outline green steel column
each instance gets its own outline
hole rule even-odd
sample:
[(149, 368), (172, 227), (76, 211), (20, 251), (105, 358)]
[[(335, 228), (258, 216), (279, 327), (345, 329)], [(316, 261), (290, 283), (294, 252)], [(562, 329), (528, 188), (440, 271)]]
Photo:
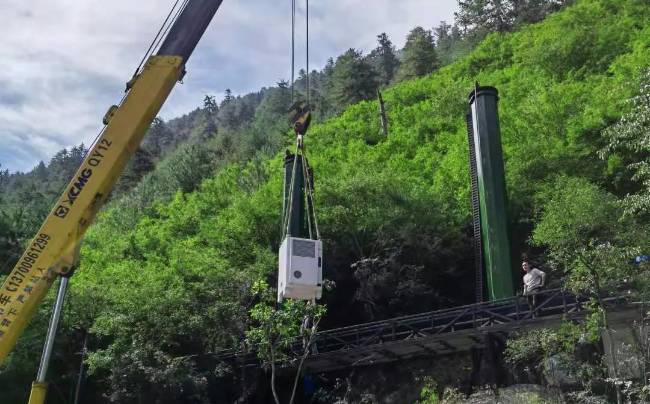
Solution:
[(498, 114), (498, 91), (494, 87), (478, 87), (471, 93), (469, 102), (472, 116), (478, 183), (483, 248), (487, 274), (488, 292), (490, 300), (494, 300), (514, 296), (512, 259), (507, 226), (507, 201), (505, 177)]
[(295, 155), (287, 151), (284, 162), (284, 185), (283, 190), (284, 196), (283, 200), (282, 221), (283, 226), (282, 233), (282, 241), (287, 234), (287, 228), (285, 227), (286, 217), (289, 213), (289, 203), (293, 203), (289, 220), (288, 230), (290, 235), (294, 237), (307, 238), (305, 233), (307, 227), (306, 225), (304, 187), (305, 187), (302, 170), (302, 161), (299, 157), (296, 163), (296, 173), (292, 199), (290, 197), (292, 172), (294, 164)]

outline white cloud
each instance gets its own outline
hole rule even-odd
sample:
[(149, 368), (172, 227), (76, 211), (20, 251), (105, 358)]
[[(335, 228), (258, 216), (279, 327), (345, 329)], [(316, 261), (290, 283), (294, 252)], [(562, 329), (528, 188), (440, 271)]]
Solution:
[[(101, 127), (101, 119), (109, 106), (120, 100), (123, 88), (175, 0), (82, 0), (15, 1), (0, 0), (0, 56), (0, 164), (12, 170), (29, 170), (40, 160), (47, 161), (59, 148), (92, 141)], [(185, 84), (176, 87), (161, 114), (165, 118), (171, 118), (197, 108), (206, 93), (220, 95), (227, 86), (239, 95), (275, 84), (281, 78), (290, 77), (290, 0), (225, 0), (189, 63)], [(312, 1), (310, 5), (310, 48), (311, 68), (321, 68), (328, 57), (335, 57), (351, 47), (369, 51), (374, 47), (377, 33), (386, 32), (398, 47), (403, 46), (406, 33), (417, 24), (431, 29), (442, 20), (452, 21), (456, 0), (340, 0)], [(297, 69), (304, 67), (304, 0), (299, 0), (297, 51)]]

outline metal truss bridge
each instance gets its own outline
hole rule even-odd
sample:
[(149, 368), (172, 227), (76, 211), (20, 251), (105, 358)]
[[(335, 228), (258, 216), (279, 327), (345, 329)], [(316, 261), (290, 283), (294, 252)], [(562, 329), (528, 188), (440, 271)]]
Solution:
[[(538, 293), (538, 307), (531, 311), (525, 297), (519, 296), (491, 302), (480, 303), (325, 331), (318, 333), (315, 340), (316, 350), (305, 359), (304, 370), (310, 373), (317, 373), (402, 360), (420, 356), (433, 356), (468, 351), (474, 348), (485, 348), (492, 337), (504, 339), (513, 331), (531, 328), (559, 326), (565, 320), (578, 320), (591, 313), (587, 308), (590, 300), (589, 296), (578, 296), (562, 290), (551, 290)], [(611, 297), (604, 299), (609, 322), (612, 326), (626, 324), (641, 316), (640, 306), (630, 303), (625, 297)], [(256, 367), (260, 365), (254, 349), (247, 351), (228, 350), (217, 353), (217, 359), (233, 366)], [(291, 347), (289, 367), (296, 366), (303, 353), (302, 339), (296, 338)]]

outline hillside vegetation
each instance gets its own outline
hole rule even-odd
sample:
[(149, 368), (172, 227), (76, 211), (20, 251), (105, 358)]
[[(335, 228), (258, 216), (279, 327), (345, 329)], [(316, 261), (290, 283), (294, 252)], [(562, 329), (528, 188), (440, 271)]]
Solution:
[[(346, 108), (341, 115), (313, 125), (305, 139), (309, 160), (316, 173), (316, 208), (325, 244), (325, 276), (337, 284), (323, 299), (329, 310), (320, 326), (329, 328), (473, 302), (473, 267), (468, 150), (464, 117), (469, 93), (475, 81), (498, 88), (515, 264), (523, 253), (543, 265), (553, 283), (598, 290), (584, 274), (585, 262), (612, 269), (601, 277), (613, 286), (618, 278), (640, 280), (646, 273), (634, 266), (634, 258), (649, 241), (647, 191), (647, 143), (635, 142), (645, 131), (629, 132), (618, 122), (625, 113), (632, 121), (640, 108), (629, 102), (648, 82), (644, 71), (650, 67), (650, 9), (644, 0), (581, 0), (538, 23), (510, 32), (488, 34), (470, 53), (433, 73), (391, 86), (384, 91), (390, 135), (382, 135), (377, 101), (362, 101)], [(52, 369), (53, 378), (60, 386), (73, 386), (84, 335), (90, 333), (88, 402), (153, 403), (233, 402), (239, 391), (235, 375), (221, 373), (210, 353), (236, 344), (251, 326), (252, 284), (261, 279), (274, 285), (279, 241), (284, 148), (294, 143), (281, 116), (287, 88), (281, 84), (273, 103), (265, 97), (246, 129), (221, 131), (204, 142), (186, 143), (128, 195), (106, 208), (84, 240), (81, 267), (72, 279)], [(42, 309), (0, 372), (0, 383), (16, 385), (16, 400), (25, 398), (29, 380), (35, 373), (49, 312)], [(228, 159), (233, 136), (244, 131), (255, 143), (238, 144), (249, 148)], [(277, 118), (275, 126), (257, 124), (264, 107)], [(593, 251), (607, 244), (614, 264)], [(203, 178), (207, 170), (209, 179), (183, 187), (183, 178)], [(165, 188), (165, 198), (153, 198), (154, 191)], [(207, 108), (200, 115), (212, 119)], [(643, 284), (632, 290), (644, 293)]]

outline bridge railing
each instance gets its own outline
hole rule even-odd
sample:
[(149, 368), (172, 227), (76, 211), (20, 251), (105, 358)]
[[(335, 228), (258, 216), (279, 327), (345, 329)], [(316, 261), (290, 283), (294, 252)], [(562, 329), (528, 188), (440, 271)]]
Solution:
[(382, 343), (420, 337), (429, 337), (441, 334), (469, 329), (475, 329), (500, 324), (517, 323), (541, 316), (561, 314), (568, 314), (574, 311), (579, 311), (589, 299), (577, 297), (565, 291), (559, 289), (540, 292), (537, 297), (540, 302), (537, 307), (531, 310), (527, 303), (526, 298), (519, 296), (496, 301), (473, 304), (369, 323), (320, 332), (317, 337), (317, 341), (324, 351), (362, 347), (377, 343)]
[[(421, 338), (434, 338), (444, 347), (446, 343), (444, 335), (464, 331), (471, 334), (472, 330), (478, 330), (489, 327), (494, 329), (503, 324), (503, 329), (510, 329), (549, 316), (570, 317), (574, 314), (583, 313), (591, 298), (590, 296), (576, 295), (560, 289), (537, 292), (538, 305), (533, 308), (529, 307), (526, 296), (519, 296), (488, 302), (473, 304), (362, 324), (319, 332), (314, 342), (318, 353), (323, 353), (343, 350), (360, 349), (375, 345)], [(232, 361), (243, 356), (236, 349), (218, 352), (217, 357), (225, 361)], [(290, 353), (299, 357), (304, 350), (302, 338), (296, 337), (291, 345)], [(613, 308), (622, 304), (624, 300), (616, 296), (604, 300), (605, 304)], [(246, 354), (247, 361), (257, 362), (254, 348)], [(477, 337), (468, 335), (470, 339)]]

